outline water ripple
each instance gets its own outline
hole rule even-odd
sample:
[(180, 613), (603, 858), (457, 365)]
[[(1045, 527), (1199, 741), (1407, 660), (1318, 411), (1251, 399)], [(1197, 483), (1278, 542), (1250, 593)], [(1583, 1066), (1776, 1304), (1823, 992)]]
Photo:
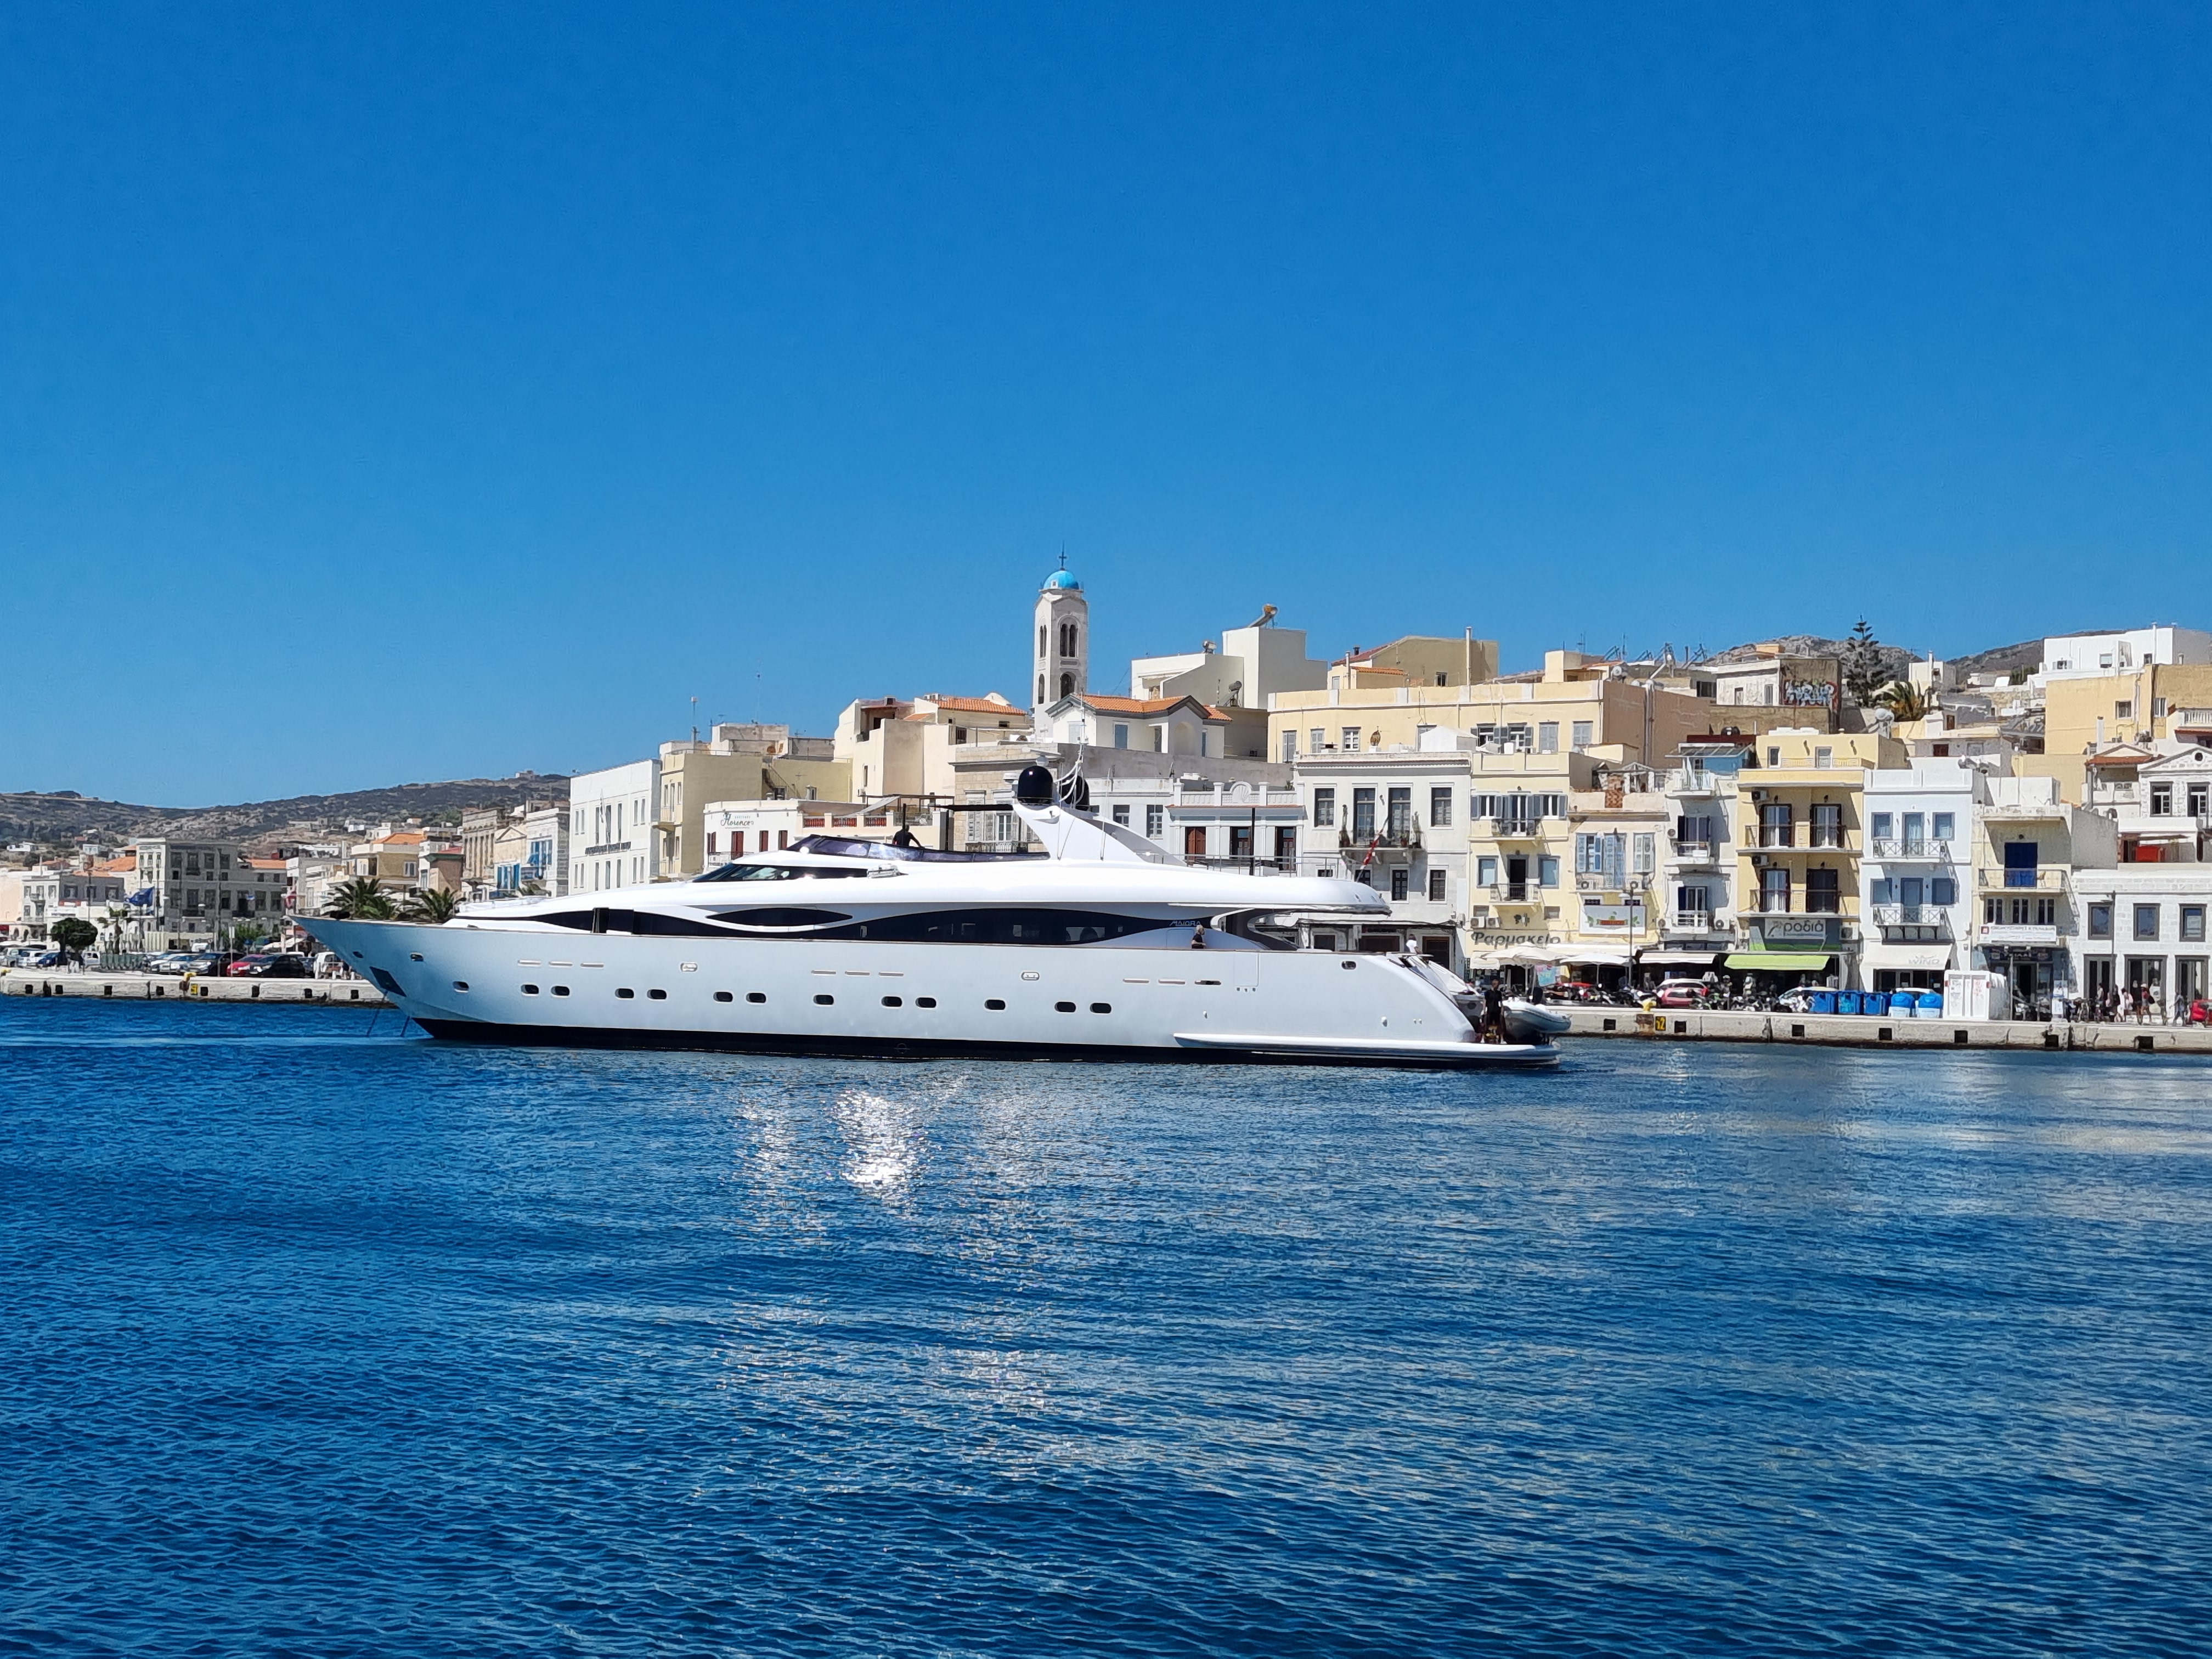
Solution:
[(2212, 1418), (2202, 1382), (2212, 1322), (2212, 1111), (2201, 1069), (2159, 1058), (1581, 1048), (1559, 1076), (1467, 1079), (1315, 1072), (834, 1062), (447, 1049), (320, 1010), (101, 1006), (0, 1002), (1, 1651), (67, 1655), (1504, 1655), (2194, 1654), (2212, 1626)]

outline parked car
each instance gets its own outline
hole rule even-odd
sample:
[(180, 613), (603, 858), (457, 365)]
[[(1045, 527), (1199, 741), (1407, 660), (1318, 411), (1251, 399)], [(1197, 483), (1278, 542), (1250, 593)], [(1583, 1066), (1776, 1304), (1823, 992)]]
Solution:
[(231, 963), (227, 970), (228, 976), (253, 978), (307, 978), (312, 975), (306, 958), (295, 953), (272, 953), (246, 954)]
[(1776, 1006), (1779, 1011), (1799, 1013), (1809, 1012), (1812, 1006), (1811, 1000), (1816, 987), (1799, 986), (1784, 992), (1777, 999)]
[(1669, 979), (1662, 981), (1654, 994), (1657, 1006), (1665, 1008), (1703, 1008), (1710, 999), (1711, 988), (1699, 979)]
[(145, 964), (145, 972), (158, 975), (181, 975), (190, 970), (197, 953), (185, 951), (175, 951), (159, 953), (148, 957)]

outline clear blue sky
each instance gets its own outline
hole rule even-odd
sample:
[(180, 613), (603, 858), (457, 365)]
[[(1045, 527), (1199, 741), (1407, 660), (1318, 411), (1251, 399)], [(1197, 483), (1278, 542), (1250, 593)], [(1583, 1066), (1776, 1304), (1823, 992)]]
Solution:
[(11, 661), (0, 784), (182, 804), (629, 759), (702, 718), (781, 717), (819, 732), (854, 695), (1023, 689), (1029, 605), (1064, 542), (1092, 598), (1102, 682), (1133, 652), (1186, 648), (1273, 603), (1323, 651), (1472, 625), (1521, 666), (1549, 644), (1719, 646), (1778, 631), (1843, 632), (1863, 611), (1886, 640), (1953, 653), (2076, 625), (2207, 622), (2212, 54), (2203, 6), (13, 6), (0, 13), (0, 599)]

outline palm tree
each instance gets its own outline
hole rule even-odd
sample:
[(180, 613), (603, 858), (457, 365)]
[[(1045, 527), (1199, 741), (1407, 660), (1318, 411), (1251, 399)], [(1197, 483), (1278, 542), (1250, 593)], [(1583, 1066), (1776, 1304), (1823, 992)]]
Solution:
[(380, 878), (354, 877), (337, 884), (328, 896), (324, 914), (331, 919), (374, 920), (392, 920), (396, 909)]
[(443, 888), (434, 887), (419, 890), (409, 897), (404, 912), (406, 920), (441, 925), (453, 919), (459, 909), (462, 901), (457, 893)]
[(1894, 681), (1878, 693), (1875, 702), (1890, 711), (1895, 720), (1901, 723), (1924, 720), (1930, 710), (1927, 697), (1920, 689), (1905, 681)]

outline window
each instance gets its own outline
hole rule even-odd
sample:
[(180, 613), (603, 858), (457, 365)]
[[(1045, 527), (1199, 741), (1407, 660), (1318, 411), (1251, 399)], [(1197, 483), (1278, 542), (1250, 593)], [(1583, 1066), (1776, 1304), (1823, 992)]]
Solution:
[(1539, 885), (1545, 888), (1557, 888), (1560, 884), (1560, 862), (1556, 855), (1543, 854), (1539, 856)]
[(1877, 878), (1871, 883), (1870, 902), (1878, 905), (1886, 905), (1896, 901), (1896, 884), (1893, 879), (1887, 878)]
[(2154, 816), (2170, 816), (2172, 812), (2173, 793), (2170, 784), (2154, 785), (2149, 792), (2149, 811)]
[(1394, 838), (1403, 839), (1410, 837), (1414, 830), (1411, 788), (1394, 787), (1388, 789), (1386, 828), (1388, 834)]
[(1650, 874), (1655, 868), (1655, 836), (1647, 833), (1635, 835), (1632, 838), (1632, 870), (1638, 873)]
[(2139, 903), (2133, 907), (2133, 939), (2139, 941), (2154, 941), (2160, 937), (2159, 905)]
[(1715, 838), (1713, 833), (1714, 818), (1710, 815), (1684, 815), (1677, 819), (1677, 842), (1697, 846), (1709, 845)]
[(1830, 769), (1832, 765), (1832, 748), (1826, 746), (1818, 746), (1813, 750), (1813, 765), (1815, 769)]
[(1957, 902), (1957, 884), (1954, 878), (1948, 877), (1935, 877), (1929, 883), (1930, 902), (1940, 907), (1947, 907)]
[(2036, 901), (2036, 925), (2043, 927), (2055, 927), (2057, 922), (2057, 899), (2045, 897)]
[(1318, 754), (1323, 751), (1325, 745), (1325, 732), (1323, 728), (1311, 728), (1308, 734), (1309, 741), (1308, 747), (1310, 753)]
[(1164, 833), (1164, 806), (1160, 805), (1147, 805), (1146, 808), (1146, 833), (1148, 837), (1158, 838)]
[(1817, 914), (1837, 914), (1840, 912), (1840, 872), (1832, 868), (1814, 868), (1806, 872), (1805, 896), (1807, 912)]
[(1790, 907), (1790, 878), (1788, 870), (1771, 868), (1760, 872), (1760, 896), (1762, 910), (1768, 913), (1788, 913)]
[(1676, 910), (1679, 915), (1704, 916), (1711, 913), (1710, 888), (1704, 884), (1679, 885), (1676, 890)]
[(1931, 815), (1931, 833), (1934, 840), (1942, 842), (1948, 842), (1955, 838), (1955, 815), (1948, 812), (1939, 812)]
[(1127, 804), (1116, 804), (1111, 809), (1112, 822), (1118, 826), (1127, 827), (1132, 823), (1132, 808)]
[(1810, 808), (1811, 827), (1810, 845), (1815, 848), (1840, 848), (1843, 845), (1842, 805), (1838, 803), (1816, 803)]
[(2192, 783), (2188, 786), (2186, 798), (2188, 812), (2193, 816), (2204, 816), (2208, 809), (2208, 785), (2202, 783)]
[(1428, 823), (1432, 827), (1449, 826), (1452, 821), (1452, 790), (1447, 786), (1430, 789)]
[[(1124, 723), (1118, 723), (1113, 726), (1113, 745), (1115, 749), (1125, 750), (1129, 747), (1129, 726)], [(1285, 758), (1290, 758), (1286, 752)]]
[(1770, 768), (1778, 768), (1781, 764), (1781, 751), (1778, 746), (1769, 746), (1766, 751), (1766, 765)]
[(1165, 748), (1165, 729), (1164, 726), (1154, 725), (1151, 729), (1152, 748), (1154, 752), (1164, 752)]
[(1771, 848), (1785, 848), (1794, 845), (1794, 829), (1792, 808), (1788, 803), (1766, 803), (1760, 807), (1761, 828), (1759, 845)]
[[(1431, 902), (1444, 902), (1448, 897), (1447, 872), (1440, 867), (1428, 871), (1427, 887), (1427, 897)], [(2201, 907), (2198, 911), (2199, 938), (2203, 937), (2201, 930), (2203, 915)]]
[(1559, 723), (1556, 721), (1539, 722), (1538, 728), (1538, 753), (1556, 753), (1559, 747)]
[(2132, 719), (2133, 700), (2121, 700), (2115, 702), (2114, 708), (2116, 720), (2128, 720)]
[(1351, 832), (1355, 842), (1365, 842), (1373, 838), (1376, 832), (1375, 817), (1376, 791), (1371, 787), (1355, 787), (1352, 792)]
[(1358, 752), (1361, 745), (1360, 728), (1357, 726), (1342, 727), (1340, 735), (1340, 746), (1344, 752)]
[(1280, 758), (1284, 763), (1294, 763), (1297, 753), (1297, 733), (1293, 730), (1286, 730), (1282, 733)]
[(1924, 851), (1926, 840), (1925, 815), (1918, 812), (1909, 812), (1902, 815), (1902, 837), (1906, 853), (1919, 853)]
[(1483, 856), (1477, 860), (1477, 884), (1485, 888), (1497, 884), (1498, 860), (1493, 856)]
[(2179, 908), (2179, 939), (2184, 942), (2204, 942), (2206, 939), (2206, 906), (2201, 905), (2185, 905)]
[(1335, 788), (1316, 788), (1313, 793), (1313, 821), (1316, 827), (1334, 827), (1335, 823)]
[(1869, 834), (1875, 840), (1886, 841), (1893, 839), (1893, 814), (1884, 811), (1870, 814)]
[(1589, 748), (1594, 739), (1594, 723), (1590, 721), (1575, 721), (1571, 725), (1571, 743), (1572, 747), (1578, 750)]
[(1399, 902), (1407, 899), (1408, 896), (1408, 871), (1402, 866), (1392, 869), (1390, 872), (1389, 897)]

